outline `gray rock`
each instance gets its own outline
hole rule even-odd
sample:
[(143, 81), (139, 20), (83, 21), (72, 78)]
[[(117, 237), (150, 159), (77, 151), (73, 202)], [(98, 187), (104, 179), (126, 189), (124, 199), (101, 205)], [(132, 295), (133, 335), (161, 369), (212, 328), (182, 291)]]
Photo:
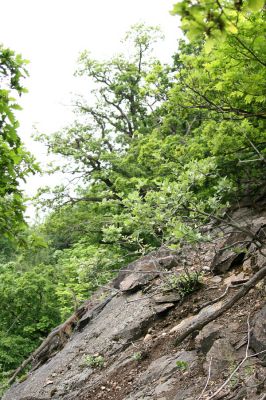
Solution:
[(156, 314), (160, 314), (163, 313), (168, 310), (174, 307), (176, 305), (173, 303), (162, 303), (164, 304), (159, 304), (154, 306), (154, 311), (155, 309)]
[[(252, 322), (252, 326), (250, 341), (250, 346), (255, 352), (256, 353), (266, 350), (266, 303), (263, 308), (255, 314), (255, 315)], [(262, 361), (262, 365), (266, 367), (266, 353), (264, 353), (258, 356)]]
[(210, 362), (212, 359), (211, 368), (211, 376), (214, 377), (220, 376), (223, 372), (229, 369), (235, 362), (237, 358), (236, 353), (232, 345), (229, 343), (228, 339), (217, 339), (207, 354), (206, 361), (203, 365), (204, 369), (207, 375), (208, 373)]
[(222, 282), (222, 278), (219, 276), (215, 276), (211, 278), (210, 281), (215, 284), (221, 283)]
[(197, 336), (195, 339), (195, 342), (196, 348), (199, 348), (203, 354), (207, 354), (208, 352), (211, 348), (213, 344), (221, 335), (221, 334), (223, 327), (215, 322), (210, 322), (212, 323), (207, 324)]
[(164, 356), (152, 362), (148, 368), (143, 375), (139, 378), (139, 383), (143, 385), (153, 381), (158, 381), (163, 378), (166, 380), (173, 377), (175, 373), (179, 373), (181, 368), (177, 365), (177, 361), (183, 362), (187, 364), (187, 368), (190, 368), (197, 358), (196, 351), (179, 351), (175, 355), (171, 356)]
[[(197, 360), (197, 356), (195, 351), (186, 351), (182, 350), (171, 356), (165, 356), (153, 361), (147, 369), (139, 377), (135, 383), (137, 387), (137, 393), (132, 393), (123, 400), (134, 400), (153, 399), (157, 398), (161, 400), (165, 398), (168, 399), (167, 392), (171, 390), (174, 386), (178, 377), (182, 372), (177, 365), (177, 361), (182, 361), (186, 363), (188, 369), (192, 367)], [(187, 397), (180, 397), (180, 400), (187, 400)]]
[(157, 385), (156, 386), (154, 392), (157, 395), (163, 394), (163, 393), (168, 391), (171, 390), (175, 383), (175, 379), (171, 378), (166, 381)]
[[(221, 248), (218, 252), (211, 263), (211, 269), (215, 274), (219, 274), (224, 273), (230, 269), (234, 265), (238, 265), (242, 263), (246, 254), (245, 249), (247, 249), (251, 242), (251, 238), (244, 232), (236, 232), (231, 234), (222, 244)], [(233, 252), (234, 244), (236, 248), (243, 248), (243, 251), (239, 253)], [(250, 241), (247, 244), (246, 241)], [(224, 250), (224, 248), (228, 248)]]
[[(221, 248), (215, 256), (211, 264), (211, 270), (216, 274), (224, 273), (234, 266), (241, 265), (246, 257), (247, 250), (251, 249), (253, 245), (253, 240), (252, 234), (262, 239), (266, 238), (265, 237), (266, 216), (259, 216), (259, 217), (247, 220), (244, 224), (242, 221), (238, 224), (240, 227), (239, 231), (234, 232), (229, 235), (226, 240), (222, 243)], [(233, 251), (235, 247), (238, 251)], [(244, 231), (241, 231), (242, 227)], [(248, 233), (249, 231), (251, 235)]]
[(160, 295), (154, 297), (155, 302), (159, 304), (162, 303), (172, 303), (179, 302), (181, 299), (181, 297), (179, 293), (172, 293), (168, 294), (164, 294)]
[[(70, 341), (66, 343), (65, 347), (46, 363), (30, 374), (27, 380), (18, 384), (13, 385), (4, 396), (2, 400), (21, 400), (26, 397), (33, 397), (46, 400), (51, 398), (50, 394), (53, 389), (58, 389), (52, 399), (63, 399), (78, 398), (75, 394), (81, 386), (84, 391), (88, 390), (86, 381), (84, 382), (85, 373), (81, 366), (83, 362), (84, 355), (100, 353), (107, 359), (114, 354), (118, 354), (124, 350), (125, 346), (141, 336), (145, 331), (147, 326), (154, 318), (154, 312), (151, 306), (153, 300), (149, 299), (145, 299), (139, 302), (135, 302), (127, 303), (124, 296), (117, 296), (112, 299), (98, 315), (86, 326), (82, 332), (76, 332)], [(104, 370), (98, 370), (97, 374), (93, 373), (88, 381), (90, 388), (96, 387), (100, 381), (105, 379), (105, 374)], [(48, 380), (54, 381), (52, 385), (45, 385)], [(133, 294), (131, 298), (137, 298), (139, 294)], [(118, 341), (114, 342), (114, 337), (118, 337)]]
[(183, 389), (179, 390), (174, 400), (193, 400), (193, 398), (192, 397), (188, 397), (190, 396), (192, 392), (192, 388), (187, 388), (189, 389)]
[(153, 252), (130, 264), (124, 269), (121, 269), (117, 277), (112, 281), (112, 285), (116, 288), (126, 292), (131, 292), (137, 290), (151, 281), (159, 275), (157, 271), (172, 268), (178, 264), (178, 262), (176, 254), (168, 248), (163, 247), (158, 250)]

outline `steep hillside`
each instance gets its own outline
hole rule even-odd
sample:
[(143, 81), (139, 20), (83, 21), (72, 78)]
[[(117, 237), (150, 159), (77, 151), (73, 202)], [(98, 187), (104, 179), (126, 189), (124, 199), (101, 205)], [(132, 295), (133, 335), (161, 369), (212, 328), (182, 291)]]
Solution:
[(234, 212), (228, 221), (203, 228), (210, 234), (210, 241), (193, 246), (185, 245), (178, 251), (162, 248), (126, 266), (108, 286), (102, 288), (65, 323), (53, 331), (27, 362), (32, 365), (31, 371), (11, 387), (2, 400), (67, 400), (112, 399), (119, 400), (156, 399), (160, 400), (245, 399), (265, 400), (266, 334), (265, 318), (266, 314), (265, 293), (266, 259), (265, 255), (266, 203), (258, 208), (243, 207)]

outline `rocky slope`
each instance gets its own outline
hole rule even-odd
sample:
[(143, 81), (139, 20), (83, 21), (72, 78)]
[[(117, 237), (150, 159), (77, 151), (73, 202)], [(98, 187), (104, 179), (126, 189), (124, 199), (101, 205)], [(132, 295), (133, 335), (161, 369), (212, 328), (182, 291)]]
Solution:
[[(265, 244), (266, 218), (266, 206), (259, 209), (242, 208), (234, 213), (229, 225), (225, 223), (207, 228), (213, 240), (194, 246), (184, 245), (181, 250), (174, 252), (166, 248), (162, 248), (127, 266), (109, 286), (98, 291), (88, 303), (69, 340), (57, 334), (57, 340), (65, 342), (63, 348), (57, 352), (48, 346), (31, 360), (35, 366), (24, 381), (15, 383), (4, 396), (2, 400), (70, 400), (74, 399), (157, 400), (245, 399), (266, 400), (266, 319), (265, 288), (266, 248)], [(188, 294), (189, 290), (187, 285), (177, 287), (178, 278), (185, 270), (194, 278), (197, 271), (202, 273), (202, 284), (193, 286), (193, 293)], [(192, 331), (183, 340), (182, 336), (191, 327)], [(259, 278), (250, 284), (250, 279), (259, 274)], [(227, 303), (230, 307), (222, 312)]]

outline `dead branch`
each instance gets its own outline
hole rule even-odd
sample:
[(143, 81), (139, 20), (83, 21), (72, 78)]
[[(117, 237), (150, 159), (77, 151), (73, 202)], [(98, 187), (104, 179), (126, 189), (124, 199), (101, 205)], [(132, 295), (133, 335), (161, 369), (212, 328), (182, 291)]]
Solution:
[(9, 386), (13, 383), (19, 373), (20, 373), (24, 370), (26, 366), (38, 358), (41, 353), (45, 352), (49, 352), (49, 347), (56, 337), (59, 339), (58, 349), (63, 344), (64, 330), (70, 326), (71, 326), (77, 322), (79, 318), (83, 316), (86, 310), (86, 307), (78, 309), (70, 318), (68, 318), (65, 322), (54, 329), (34, 352), (30, 354), (28, 358), (22, 362), (22, 364), (16, 369), (11, 377), (8, 382)]
[(233, 296), (228, 301), (224, 302), (223, 306), (218, 310), (215, 311), (204, 319), (200, 321), (196, 321), (190, 325), (187, 329), (180, 333), (176, 339), (176, 345), (177, 345), (193, 332), (196, 330), (200, 330), (206, 325), (217, 318), (232, 307), (235, 303), (243, 297), (261, 280), (266, 276), (266, 262), (259, 271), (250, 278), (247, 282), (243, 284), (240, 290)]
[(199, 311), (206, 307), (216, 303), (217, 302), (221, 300), (226, 296), (228, 292), (231, 287), (231, 285), (228, 285), (223, 293), (223, 294), (216, 298), (210, 301), (204, 303), (199, 307), (198, 311)]
[(248, 279), (244, 279), (242, 280), (237, 281), (233, 282), (230, 282), (232, 283), (228, 285), (222, 295), (208, 302), (204, 303), (199, 307), (198, 311), (199, 311), (208, 306), (216, 303), (224, 298), (227, 294), (229, 290), (229, 289), (233, 288), (234, 289), (238, 287), (243, 285), (244, 283), (248, 282)]

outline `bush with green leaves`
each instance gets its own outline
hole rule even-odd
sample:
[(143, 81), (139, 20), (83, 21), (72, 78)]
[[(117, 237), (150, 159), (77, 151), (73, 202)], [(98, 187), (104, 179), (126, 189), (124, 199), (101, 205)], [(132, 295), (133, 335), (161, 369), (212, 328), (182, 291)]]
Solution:
[(181, 298), (183, 298), (194, 292), (200, 288), (202, 284), (201, 279), (201, 273), (197, 272), (190, 272), (186, 271), (185, 273), (180, 274), (176, 274), (174, 273), (170, 275), (165, 278), (164, 287), (165, 291), (176, 291), (180, 294)]
[(132, 356), (132, 359), (135, 361), (139, 362), (143, 359), (143, 355), (141, 351), (137, 351), (139, 352), (134, 352)]
[(176, 363), (176, 365), (178, 369), (179, 370), (183, 372), (187, 370), (189, 366), (188, 362), (179, 360), (177, 360)]
[(103, 368), (105, 361), (103, 356), (99, 355), (88, 355), (84, 357), (84, 361), (83, 365), (93, 368)]

